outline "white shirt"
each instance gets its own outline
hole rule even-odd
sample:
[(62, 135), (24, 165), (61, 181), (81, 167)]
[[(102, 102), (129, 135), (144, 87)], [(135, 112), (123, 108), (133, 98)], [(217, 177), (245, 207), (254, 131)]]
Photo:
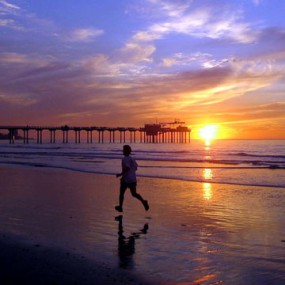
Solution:
[(122, 168), (129, 168), (129, 170), (125, 173), (123, 175), (123, 181), (127, 183), (132, 183), (137, 181), (136, 178), (136, 172), (138, 165), (134, 158), (130, 156), (124, 156), (124, 158), (122, 160)]

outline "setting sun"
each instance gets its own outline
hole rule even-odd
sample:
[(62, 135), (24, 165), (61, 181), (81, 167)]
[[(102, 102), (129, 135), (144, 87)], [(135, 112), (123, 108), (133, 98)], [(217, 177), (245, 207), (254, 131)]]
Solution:
[(206, 140), (210, 140), (216, 138), (217, 128), (217, 126), (215, 125), (207, 125), (205, 126), (199, 130), (199, 136), (204, 139)]

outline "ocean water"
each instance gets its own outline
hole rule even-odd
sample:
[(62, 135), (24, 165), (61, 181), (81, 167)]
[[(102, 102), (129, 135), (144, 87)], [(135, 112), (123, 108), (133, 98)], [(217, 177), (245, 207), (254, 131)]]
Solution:
[[(173, 144), (151, 144), (135, 143), (131, 144), (134, 156), (139, 164), (138, 176), (145, 177), (165, 178), (189, 181), (257, 186), (264, 187), (285, 187), (285, 140), (216, 140), (207, 145), (201, 140), (193, 140), (189, 143)], [(84, 143), (78, 144), (73, 143), (65, 144), (60, 143), (54, 144), (45, 143), (37, 144), (33, 141), (29, 144), (24, 144), (21, 140), (11, 145), (6, 141), (0, 141), (0, 163), (25, 167), (43, 167), (60, 168), (83, 172), (112, 175), (120, 172), (122, 153), (122, 143), (98, 143), (88, 144)]]

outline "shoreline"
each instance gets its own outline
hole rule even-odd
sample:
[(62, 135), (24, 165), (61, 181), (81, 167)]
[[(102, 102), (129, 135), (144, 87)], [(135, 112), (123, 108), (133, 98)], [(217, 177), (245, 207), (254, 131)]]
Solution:
[[(2, 253), (0, 260), (0, 273), (9, 281), (3, 284), (22, 284), (20, 280), (29, 280), (29, 284), (95, 284), (123, 284), (205, 284), (221, 282), (228, 284), (247, 284), (246, 280), (251, 280), (251, 284), (262, 285), (285, 280), (285, 273), (282, 254), (284, 249), (285, 223), (283, 216), (285, 196), (283, 189), (272, 188), (271, 190), (247, 186), (239, 186), (139, 177), (138, 192), (149, 201), (151, 211), (145, 212), (142, 206), (128, 192), (125, 197), (124, 212), (120, 214), (113, 210), (118, 201), (119, 180), (109, 175), (83, 173), (60, 169), (41, 167), (0, 167), (0, 172), (1, 185), (0, 194), (0, 249)], [(19, 281), (10, 279), (15, 272), (19, 276)], [(40, 276), (44, 276), (46, 283), (39, 282)]]
[[(233, 186), (250, 187), (254, 187), (261, 188), (263, 187), (268, 188), (285, 189), (285, 186), (281, 185), (268, 185), (250, 184), (230, 182), (223, 182), (208, 180), (192, 180), (184, 178), (179, 178), (163, 176), (158, 177), (149, 175), (144, 175), (138, 174), (137, 177), (140, 178), (154, 179), (171, 180), (186, 182), (193, 183), (207, 183)], [(12, 167), (23, 169), (21, 168), (34, 169), (56, 169), (64, 171), (69, 171), (77, 173), (83, 173), (95, 175), (100, 175), (113, 176), (117, 174), (115, 173), (99, 172), (95, 172), (64, 167), (62, 166), (52, 166), (41, 164), (36, 164), (32, 165), (28, 163), (0, 163), (0, 169), (8, 167), (14, 168)], [(257, 167), (242, 167), (238, 168), (222, 167), (211, 167), (207, 166), (203, 167), (193, 167), (188, 169), (203, 169), (207, 168), (216, 169), (228, 169), (245, 170), (243, 169), (252, 170), (257, 170), (257, 169), (274, 171), (283, 170), (285, 169), (283, 168)]]

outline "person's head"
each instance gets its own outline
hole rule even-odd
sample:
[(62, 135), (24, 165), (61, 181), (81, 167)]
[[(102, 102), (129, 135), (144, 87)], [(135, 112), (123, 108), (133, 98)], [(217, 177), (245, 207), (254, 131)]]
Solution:
[(124, 145), (123, 148), (123, 154), (126, 155), (126, 156), (131, 154), (131, 150), (132, 151), (130, 146), (128, 145)]

